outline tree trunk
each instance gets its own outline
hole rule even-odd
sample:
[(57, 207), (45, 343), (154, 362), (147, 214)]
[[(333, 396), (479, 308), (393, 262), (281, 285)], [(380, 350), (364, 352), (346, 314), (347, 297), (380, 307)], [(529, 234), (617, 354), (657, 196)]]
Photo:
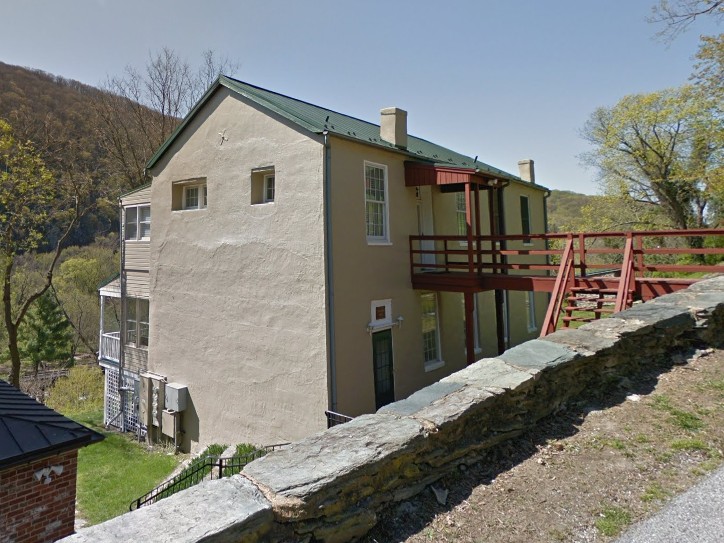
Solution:
[(14, 323), (12, 317), (11, 290), (11, 278), (14, 261), (13, 255), (5, 255), (5, 261), (3, 281), (3, 296), (4, 322), (8, 337), (8, 347), (10, 354), (12, 368), (10, 378), (10, 384), (19, 389), (20, 387), (20, 355), (17, 340), (17, 328)]
[(8, 335), (8, 345), (12, 366), (11, 380), (10, 384), (19, 389), (20, 387), (20, 370), (21, 362), (17, 339), (17, 329), (13, 324), (6, 321), (6, 327)]

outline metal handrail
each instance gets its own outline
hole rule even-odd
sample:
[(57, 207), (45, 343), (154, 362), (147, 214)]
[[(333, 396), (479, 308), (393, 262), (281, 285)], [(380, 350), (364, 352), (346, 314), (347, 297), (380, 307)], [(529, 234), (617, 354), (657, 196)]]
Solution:
[[(187, 469), (168, 481), (158, 486), (130, 503), (129, 511), (148, 505), (199, 483), (209, 477), (210, 479), (227, 477), (238, 473), (250, 462), (263, 456), (270, 452), (286, 446), (290, 443), (277, 444), (264, 446), (244, 455), (235, 455), (230, 457), (212, 456), (207, 457), (191, 469)], [(216, 477), (214, 471), (216, 467)]]

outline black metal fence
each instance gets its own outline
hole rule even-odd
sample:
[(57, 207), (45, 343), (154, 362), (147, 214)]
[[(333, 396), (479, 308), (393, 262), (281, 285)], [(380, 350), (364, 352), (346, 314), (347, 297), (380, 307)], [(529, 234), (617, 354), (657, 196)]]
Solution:
[(327, 428), (346, 423), (352, 420), (355, 417), (352, 417), (331, 411), (324, 411), (327, 418)]
[(208, 456), (202, 461), (188, 468), (173, 478), (133, 501), (129, 506), (129, 510), (137, 509), (142, 506), (150, 504), (197, 484), (206, 479), (218, 479), (240, 473), (248, 463), (265, 455), (269, 452), (285, 447), (288, 443), (265, 446), (243, 455), (228, 457)]

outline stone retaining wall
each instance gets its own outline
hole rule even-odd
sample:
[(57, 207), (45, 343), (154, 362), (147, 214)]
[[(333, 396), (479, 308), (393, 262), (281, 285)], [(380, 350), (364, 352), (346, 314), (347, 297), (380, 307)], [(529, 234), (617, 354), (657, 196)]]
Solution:
[(366, 533), (376, 522), (376, 513), (392, 502), (407, 499), (461, 464), (474, 462), (485, 450), (526, 430), (588, 387), (599, 387), (667, 356), (670, 352), (700, 343), (724, 346), (724, 275), (700, 282), (687, 289), (634, 307), (612, 317), (572, 329), (561, 330), (541, 340), (534, 340), (510, 349), (497, 358), (484, 359), (402, 400), (381, 408), (377, 414), (361, 416), (348, 423), (307, 438), (248, 464), (240, 476), (207, 482), (152, 505), (82, 531), (63, 542), (241, 542), (322, 541), (326, 543), (349, 541)]

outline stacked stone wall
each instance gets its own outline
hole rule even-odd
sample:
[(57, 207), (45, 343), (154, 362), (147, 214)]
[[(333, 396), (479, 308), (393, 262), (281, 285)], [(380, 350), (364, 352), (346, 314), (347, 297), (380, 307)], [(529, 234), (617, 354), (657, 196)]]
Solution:
[(66, 543), (88, 542), (155, 541), (271, 543), (293, 541), (332, 543), (350, 541), (365, 534), (377, 522), (377, 513), (391, 503), (411, 497), (461, 464), (477, 461), (486, 450), (525, 431), (586, 390), (607, 388), (612, 382), (669, 358), (673, 352), (703, 344), (724, 346), (724, 276), (701, 281), (687, 289), (632, 308), (608, 318), (516, 346), (496, 358), (484, 359), (371, 415), (367, 415), (302, 440), (247, 465), (241, 475), (207, 483), (65, 539)]

